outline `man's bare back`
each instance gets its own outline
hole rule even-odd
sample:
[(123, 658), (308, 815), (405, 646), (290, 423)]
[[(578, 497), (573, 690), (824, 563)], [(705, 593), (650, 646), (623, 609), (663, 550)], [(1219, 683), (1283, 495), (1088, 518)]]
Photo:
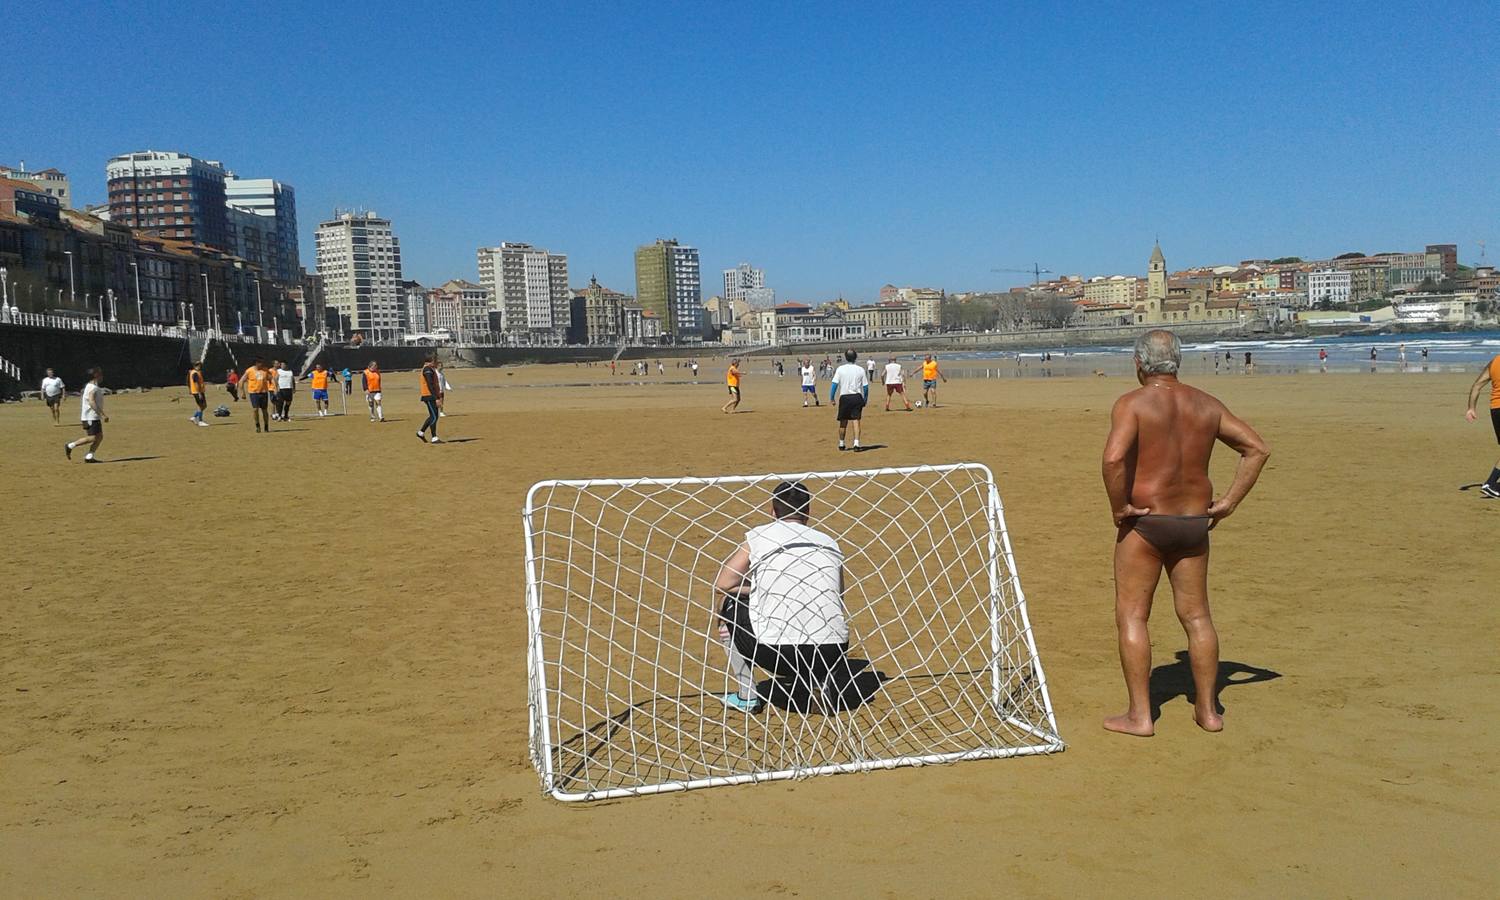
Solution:
[[(1255, 482), (1269, 454), (1258, 434), (1213, 396), (1176, 380), (1181, 348), (1170, 332), (1152, 331), (1137, 342), (1137, 377), (1142, 386), (1118, 399), (1111, 414), (1112, 426), (1104, 451), (1103, 475), (1117, 532), (1115, 552), (1116, 610), (1121, 660), (1130, 699), (1128, 712), (1104, 720), (1106, 729), (1144, 737), (1155, 733), (1149, 705), (1150, 644), (1147, 626), (1154, 591), (1164, 569), (1171, 581), (1177, 614), (1187, 634), (1195, 687), (1195, 719), (1204, 730), (1219, 731), (1223, 724), (1217, 705), (1218, 639), (1210, 618), (1207, 595), (1208, 531), (1233, 512)], [(1224, 494), (1214, 500), (1208, 468), (1215, 442), (1222, 441), (1242, 455), (1232, 484)]]

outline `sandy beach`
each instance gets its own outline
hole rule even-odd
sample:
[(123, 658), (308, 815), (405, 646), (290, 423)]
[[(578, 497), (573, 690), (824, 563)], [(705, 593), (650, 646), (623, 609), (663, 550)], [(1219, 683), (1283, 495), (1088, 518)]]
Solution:
[[(610, 378), (607, 366), (449, 371), (454, 386), (440, 448), (412, 440), (421, 418), (414, 373), (387, 376), (387, 425), (370, 424), (360, 410), (255, 434), (245, 402), (211, 428), (193, 428), (182, 388), (110, 396), (102, 466), (64, 461), (61, 443), (79, 435), (75, 397), (56, 428), (39, 402), (0, 406), (0, 497), (8, 539), (0, 563), (0, 891), (11, 896), (691, 896), (775, 893), (808, 896), (1488, 896), (1500, 875), (1500, 715), (1498, 502), (1458, 489), (1485, 476), (1497, 453), (1487, 423), (1465, 424), (1461, 406), (1472, 375), (1443, 372), (1192, 376), (1260, 430), (1275, 452), (1258, 489), (1214, 534), (1212, 596), (1225, 665), (1226, 732), (1200, 733), (1186, 698), (1185, 642), (1163, 584), (1152, 625), (1162, 716), (1150, 741), (1105, 733), (1099, 720), (1125, 708), (1113, 631), (1110, 522), (1097, 466), (1112, 401), (1134, 383), (1125, 377), (954, 378), (939, 410), (867, 415), (866, 440), (887, 446), (854, 460), (835, 451), (832, 411), (800, 408), (795, 377), (747, 376), (743, 415), (722, 416), (722, 366), (706, 361), (697, 385), (668, 361), (666, 377)], [(528, 759), (521, 509), (526, 489), (541, 478), (743, 473), (963, 461), (987, 463), (999, 482), (1066, 753), (566, 806), (543, 796)], [(1228, 484), (1232, 454), (1214, 459), (1215, 482)]]

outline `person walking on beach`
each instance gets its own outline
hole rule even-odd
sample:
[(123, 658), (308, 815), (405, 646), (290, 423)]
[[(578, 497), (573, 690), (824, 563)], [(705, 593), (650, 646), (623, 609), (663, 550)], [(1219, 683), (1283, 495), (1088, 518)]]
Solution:
[[(1490, 416), (1497, 443), (1500, 444), (1500, 355), (1495, 355), (1484, 367), (1470, 389), (1466, 414), (1466, 421), (1473, 422), (1477, 419), (1476, 405), (1484, 384), (1488, 382), (1490, 386)], [(1479, 490), (1484, 496), (1492, 499), (1500, 498), (1500, 460), (1497, 460), (1489, 476)]]
[(85, 443), (89, 443), (89, 448), (84, 457), (85, 463), (97, 463), (95, 455), (103, 440), (103, 424), (109, 421), (108, 417), (104, 412), (104, 392), (102, 388), (102, 369), (96, 367), (89, 372), (90, 380), (85, 386), (81, 395), (81, 423), (85, 437), (65, 444), (65, 457), (71, 461), (72, 450)]
[(733, 413), (737, 408), (741, 400), (741, 375), (738, 359), (732, 359), (726, 374), (726, 383), (730, 399), (721, 409), (726, 414)]
[(446, 417), (445, 402), (446, 395), (451, 389), (451, 384), (447, 379), (442, 360), (435, 360), (434, 364), (438, 385), (438, 391), (436, 402), (439, 417)]
[(362, 374), (363, 385), (370, 416), (370, 421), (384, 423), (381, 385), (382, 381), (377, 361), (372, 360)]
[(47, 368), (40, 385), (40, 391), (55, 425), (60, 425), (61, 405), (65, 395), (65, 385), (62, 379), (56, 376), (53, 368)]
[(190, 394), (197, 408), (190, 418), (198, 427), (209, 427), (203, 418), (206, 407), (206, 385), (200, 363), (194, 363), (189, 372), (187, 381)]
[(419, 383), (420, 398), (427, 410), (427, 417), (422, 426), (416, 433), (420, 441), (429, 441), (426, 434), (430, 429), (430, 444), (441, 443), (438, 434), (440, 383), (441, 376), (439, 372), (435, 356), (430, 356), (425, 362), (420, 372)]
[(1327, 364), (1328, 354), (1326, 348), (1320, 348), (1319, 350), (1318, 357), (1321, 371), (1326, 373), (1327, 369)]
[[(1172, 587), (1176, 611), (1188, 638), (1196, 723), (1206, 731), (1220, 731), (1224, 725), (1217, 703), (1218, 639), (1210, 614), (1207, 590), (1210, 530), (1234, 512), (1256, 482), (1270, 452), (1259, 435), (1210, 394), (1178, 381), (1181, 356), (1179, 339), (1169, 331), (1152, 330), (1135, 342), (1136, 377), (1141, 386), (1118, 399), (1111, 412), (1111, 429), (1103, 452), (1102, 473), (1116, 531), (1114, 561), (1119, 654), (1129, 699), (1127, 712), (1104, 719), (1105, 729), (1143, 737), (1154, 734), (1150, 693), (1151, 645), (1147, 625), (1155, 590), (1164, 567)], [(1217, 440), (1241, 454), (1233, 482), (1216, 500), (1208, 472), (1209, 460)]]
[(230, 394), (233, 402), (238, 402), (239, 398), (238, 386), (240, 382), (240, 377), (232, 368), (226, 372), (225, 381), (226, 392)]
[(257, 434), (262, 431), (262, 424), (264, 420), (264, 430), (269, 434), (270, 426), (269, 396), (271, 388), (271, 373), (265, 368), (263, 359), (256, 359), (246, 372), (241, 381), (250, 404)]

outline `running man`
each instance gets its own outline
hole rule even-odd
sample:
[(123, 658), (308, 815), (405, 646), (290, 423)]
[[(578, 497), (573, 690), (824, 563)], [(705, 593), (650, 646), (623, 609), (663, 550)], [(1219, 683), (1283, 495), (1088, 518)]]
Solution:
[(226, 371), (226, 378), (225, 383), (227, 394), (228, 392), (234, 402), (238, 402), (240, 398), (238, 387), (240, 380), (239, 375), (232, 369)]
[(833, 374), (833, 393), (837, 400), (837, 416), (839, 424), (838, 439), (838, 450), (846, 451), (846, 432), (852, 430), (852, 449), (857, 452), (862, 450), (860, 442), (862, 412), (867, 400), (869, 384), (864, 369), (857, 364), (857, 353), (852, 349), (845, 351), (845, 361)]
[(737, 408), (741, 400), (741, 375), (739, 367), (739, 359), (732, 359), (726, 374), (726, 383), (730, 398), (721, 409), (725, 414), (733, 413)]
[(203, 418), (206, 407), (206, 385), (200, 363), (194, 363), (188, 374), (187, 383), (190, 394), (197, 407), (196, 412), (189, 418), (200, 427), (209, 427)]
[(110, 420), (104, 413), (104, 392), (102, 388), (102, 369), (96, 367), (89, 371), (90, 380), (85, 386), (81, 395), (81, 424), (86, 437), (65, 444), (65, 457), (70, 460), (73, 449), (85, 443), (91, 444), (85, 455), (85, 463), (97, 463), (95, 455), (103, 440), (103, 424)]
[(270, 433), (270, 420), (269, 399), (271, 387), (271, 372), (265, 368), (263, 359), (257, 359), (246, 371), (241, 380), (241, 386), (249, 401), (257, 433), (262, 432), (262, 422), (264, 419), (264, 431)]
[(372, 360), (362, 375), (367, 404), (372, 422), (384, 422), (381, 385), (381, 375), (377, 361)]
[(295, 370), (288, 366), (285, 361), (280, 361), (275, 372), (276, 378), (277, 401), (281, 422), (289, 421), (291, 417), (291, 409), (295, 392)]
[(55, 425), (61, 425), (60, 417), (61, 403), (64, 398), (66, 389), (63, 380), (56, 376), (53, 368), (48, 368), (45, 375), (40, 384), (40, 391)]
[(328, 387), (331, 380), (337, 383), (337, 377), (322, 364), (318, 362), (310, 374), (312, 396), (317, 416), (326, 417), (329, 413), (329, 396)]
[(743, 542), (724, 564), (714, 583), (723, 598), (718, 611), (718, 633), (727, 650), (730, 672), (738, 690), (716, 696), (728, 707), (750, 714), (760, 710), (763, 700), (758, 694), (752, 664), (772, 673), (796, 705), (827, 713), (839, 708), (844, 689), (851, 679), (846, 664), (849, 636), (843, 593), (844, 588), (843, 553), (836, 539), (810, 526), (810, 493), (801, 482), (780, 482), (773, 491), (769, 508), (774, 521), (749, 529)]
[[(1217, 702), (1218, 638), (1211, 619), (1207, 590), (1210, 529), (1232, 514), (1256, 482), (1270, 452), (1255, 430), (1232, 414), (1219, 400), (1178, 380), (1181, 355), (1179, 340), (1169, 331), (1153, 330), (1139, 337), (1135, 346), (1136, 375), (1141, 387), (1122, 396), (1112, 408), (1110, 432), (1103, 453), (1102, 473), (1117, 533), (1114, 556), (1119, 654), (1129, 697), (1128, 711), (1104, 720), (1106, 730), (1146, 737), (1154, 734), (1150, 695), (1151, 645), (1147, 627), (1153, 595), (1164, 567), (1171, 583), (1177, 615), (1187, 635), (1194, 688), (1195, 720), (1206, 732), (1222, 731), (1223, 719)], [(1215, 499), (1207, 467), (1217, 439), (1241, 454), (1229, 489)]]
[(810, 359), (799, 360), (799, 371), (801, 383), (802, 403), (803, 408), (808, 408), (808, 398), (811, 397), (814, 407), (821, 406), (816, 387), (816, 371)]
[(889, 412), (892, 395), (899, 394), (907, 412), (912, 411), (913, 407), (904, 390), (904, 380), (905, 374), (903, 368), (896, 358), (892, 355), (884, 369), (884, 384), (886, 392), (885, 411)]
[(419, 381), (420, 397), (427, 410), (427, 417), (422, 426), (416, 433), (420, 440), (427, 442), (426, 431), (431, 430), (430, 444), (440, 443), (438, 435), (438, 425), (439, 415), (438, 400), (441, 391), (440, 382), (441, 376), (438, 370), (435, 356), (429, 356), (422, 366)]
[(937, 390), (939, 378), (946, 384), (947, 378), (941, 371), (937, 361), (933, 354), (927, 354), (921, 368), (923, 383), (923, 399), (924, 405), (934, 408), (938, 407), (937, 398)]
[[(1490, 415), (1497, 443), (1500, 443), (1500, 355), (1496, 355), (1486, 365), (1471, 387), (1469, 394), (1466, 421), (1473, 422), (1477, 417), (1476, 406), (1479, 395), (1485, 382), (1490, 382)], [(1497, 461), (1488, 478), (1481, 487), (1481, 493), (1488, 498), (1500, 498), (1500, 461)]]

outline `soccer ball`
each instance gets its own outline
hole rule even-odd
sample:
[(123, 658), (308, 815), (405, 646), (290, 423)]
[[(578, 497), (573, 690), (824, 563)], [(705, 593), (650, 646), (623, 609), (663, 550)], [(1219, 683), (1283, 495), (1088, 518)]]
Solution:
[(913, 402), (915, 408), (920, 408), (924, 405), (922, 400), (917, 400)]

